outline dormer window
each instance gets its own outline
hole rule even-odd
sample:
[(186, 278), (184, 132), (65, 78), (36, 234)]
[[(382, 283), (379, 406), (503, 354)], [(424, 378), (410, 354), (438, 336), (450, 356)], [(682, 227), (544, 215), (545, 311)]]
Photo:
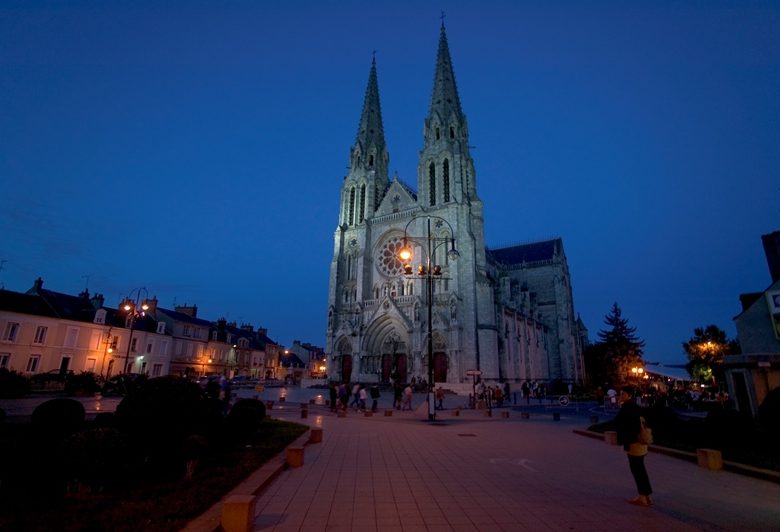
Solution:
[(161, 322), (163, 321), (157, 323), (157, 334), (164, 334), (165, 332), (165, 322)]

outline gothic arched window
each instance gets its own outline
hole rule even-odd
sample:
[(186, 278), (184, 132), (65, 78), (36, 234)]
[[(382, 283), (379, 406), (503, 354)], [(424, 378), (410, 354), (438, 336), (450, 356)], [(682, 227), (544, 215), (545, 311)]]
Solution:
[(443, 163), (443, 201), (446, 203), (450, 201), (450, 192), (449, 169), (449, 162), (446, 158)]
[(436, 204), (436, 195), (435, 170), (435, 166), (432, 161), (429, 166), (429, 182), (430, 202), (431, 207)]
[(454, 139), (455, 137), (455, 130), (453, 126), (450, 126), (450, 139)]
[(374, 165), (374, 155), (369, 155), (369, 167), (373, 167)]
[(360, 201), (359, 218), (358, 223), (362, 223), (365, 218), (365, 201), (366, 189), (365, 185), (362, 185), (360, 191)]
[(354, 187), (350, 189), (349, 206), (349, 212), (348, 225), (354, 225), (355, 203), (355, 191)]

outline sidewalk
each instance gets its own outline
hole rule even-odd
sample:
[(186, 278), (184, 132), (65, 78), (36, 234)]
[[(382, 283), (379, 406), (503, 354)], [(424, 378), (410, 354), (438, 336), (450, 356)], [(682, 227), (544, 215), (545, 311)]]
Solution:
[(304, 466), (284, 471), (258, 498), (255, 530), (342, 530), (367, 531), (498, 530), (764, 530), (780, 527), (780, 485), (721, 471), (710, 471), (671, 457), (651, 453), (646, 460), (654, 491), (655, 507), (639, 508), (624, 502), (636, 493), (623, 449), (571, 433), (572, 424), (540, 416), (525, 421), (514, 411), (511, 418), (485, 417), (482, 411), (462, 411), (458, 418), (449, 411), (438, 412), (438, 424), (427, 423), (424, 403), (414, 412), (393, 412), (393, 417), (383, 417), (383, 410), (369, 418), (352, 412), (340, 419), (322, 407), (311, 408), (308, 419), (301, 421), (299, 405), (273, 409), (272, 416), (323, 427), (323, 443), (306, 446)]

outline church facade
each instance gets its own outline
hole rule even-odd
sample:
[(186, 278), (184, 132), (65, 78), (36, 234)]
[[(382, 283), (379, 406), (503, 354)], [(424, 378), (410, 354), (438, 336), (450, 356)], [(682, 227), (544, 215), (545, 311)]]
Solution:
[[(372, 62), (356, 140), (350, 151), (349, 171), (343, 181), (330, 275), (326, 349), (329, 378), (342, 381), (379, 382), (426, 380), (431, 373), (436, 383), (452, 387), (471, 382), (475, 372), (488, 382), (523, 381), (580, 383), (584, 380), (582, 354), (586, 331), (574, 312), (570, 275), (561, 239), (497, 249), (486, 249), (483, 226), (483, 204), (478, 195), (475, 168), (469, 152), (468, 124), (460, 103), (444, 25), (440, 33), (431, 103), (424, 124), (423, 144), (418, 163), (416, 189), (388, 175), (389, 157), (383, 131), (376, 63)], [(398, 254), (406, 243), (415, 256), (407, 265)], [(421, 266), (436, 272), (428, 289), (428, 276), (416, 274)], [(427, 356), (430, 329), (433, 357)]]

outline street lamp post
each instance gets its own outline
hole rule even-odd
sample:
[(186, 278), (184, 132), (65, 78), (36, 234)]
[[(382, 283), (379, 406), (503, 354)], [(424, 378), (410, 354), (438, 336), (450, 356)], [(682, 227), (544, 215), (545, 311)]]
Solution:
[[(418, 266), (417, 271), (417, 276), (426, 281), (427, 312), (427, 331), (428, 385), (428, 420), (435, 421), (434, 372), (432, 315), (433, 303), (433, 280), (442, 278), (442, 269), (440, 265), (434, 263), (434, 254), (440, 246), (449, 244), (450, 248), (447, 254), (452, 261), (456, 260), (459, 254), (455, 247), (454, 231), (450, 223), (442, 217), (431, 215), (414, 216), (405, 226), (404, 233), (403, 245), (399, 252), (399, 257), (402, 261), (405, 275), (410, 276), (414, 274), (411, 262), (414, 254), (409, 242), (416, 242), (425, 252), (425, 263)], [(426, 218), (427, 233), (422, 237), (409, 237), (408, 232), (409, 226), (414, 220)], [(436, 220), (437, 225), (447, 224), (452, 236), (443, 238), (433, 236), (431, 229), (431, 219)]]
[[(127, 312), (126, 317), (129, 321), (130, 334), (126, 351), (123, 373), (128, 373), (128, 366), (134, 330), (135, 321), (140, 317), (144, 317), (146, 311), (149, 307), (147, 302), (148, 296), (148, 291), (143, 287), (132, 290), (125, 299), (121, 307)], [(142, 290), (146, 294), (146, 298), (141, 301), (141, 294)], [(135, 300), (131, 297), (134, 292), (137, 294)]]

